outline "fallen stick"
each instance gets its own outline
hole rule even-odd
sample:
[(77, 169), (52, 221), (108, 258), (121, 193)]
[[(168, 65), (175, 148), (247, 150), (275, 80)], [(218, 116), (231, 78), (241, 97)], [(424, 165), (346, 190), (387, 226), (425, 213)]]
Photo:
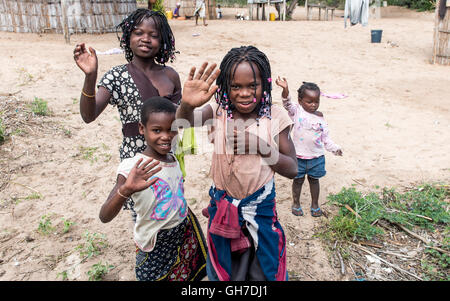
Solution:
[(431, 243), (430, 242), (429, 240), (413, 232), (402, 225), (397, 223), (392, 223), (397, 226), (404, 231), (410, 235), (418, 239), (427, 244)]
[(425, 245), (427, 246), (424, 247), (429, 248), (430, 248), (438, 251), (442, 253), (444, 253), (448, 255), (450, 255), (450, 252), (440, 248), (438, 247)]
[(429, 220), (429, 221), (433, 221), (433, 219), (429, 217), (413, 213), (402, 211), (394, 209), (388, 209), (389, 211), (400, 212), (398, 213), (403, 213), (416, 216), (422, 218)]
[(423, 279), (416, 275), (404, 270), (398, 266), (387, 261), (373, 253), (369, 251), (365, 248), (357, 244), (349, 242), (351, 244), (363, 251), (372, 256), (387, 264), (388, 265), (401, 272), (409, 275), (419, 280), (423, 281)]
[(340, 262), (341, 268), (341, 274), (344, 275), (345, 275), (346, 271), (345, 270), (345, 265), (343, 261), (342, 257), (339, 251), (339, 250), (336, 249), (337, 254)]
[(359, 180), (352, 179), (353, 181), (362, 186), (366, 187), (368, 186), (364, 184), (358, 181)]
[(373, 247), (378, 248), (380, 249), (384, 247), (377, 244), (368, 242), (359, 241), (361, 242), (358, 242), (362, 245), (370, 246)]
[(345, 204), (344, 207), (353, 213), (357, 218), (361, 218), (359, 214), (355, 211), (347, 204)]
[[(432, 242), (423, 237), (411, 231), (402, 225), (401, 225), (397, 223), (393, 223), (396, 225), (404, 231), (410, 235), (420, 240), (426, 244), (428, 244)], [(442, 253), (449, 254), (450, 254), (450, 252), (445, 250), (438, 247), (426, 245), (425, 247), (429, 248), (434, 249)]]
[(26, 188), (31, 190), (39, 194), (40, 196), (41, 194), (41, 193), (33, 188), (23, 184), (11, 181), (10, 183), (14, 184), (19, 185)]

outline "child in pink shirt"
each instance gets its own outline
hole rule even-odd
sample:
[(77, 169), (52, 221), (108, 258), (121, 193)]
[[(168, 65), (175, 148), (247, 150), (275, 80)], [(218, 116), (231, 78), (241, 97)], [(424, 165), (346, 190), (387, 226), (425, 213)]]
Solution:
[(293, 181), (292, 189), (293, 199), (292, 213), (297, 216), (302, 216), (303, 212), (300, 203), (300, 198), (302, 186), (306, 175), (308, 176), (312, 201), (311, 208), (311, 215), (318, 218), (323, 213), (319, 206), (318, 201), (320, 189), (319, 179), (326, 174), (325, 163), (324, 149), (331, 152), (336, 155), (342, 156), (342, 149), (329, 138), (328, 126), (321, 112), (317, 111), (320, 103), (320, 89), (316, 84), (304, 82), (302, 86), (298, 89), (298, 104), (292, 103), (289, 94), (288, 84), (285, 78), (281, 80), (279, 76), (276, 80), (276, 84), (282, 88), (282, 97), (283, 105), (294, 123), (293, 134), (293, 142), (295, 147), (298, 164), (298, 173), (296, 177)]

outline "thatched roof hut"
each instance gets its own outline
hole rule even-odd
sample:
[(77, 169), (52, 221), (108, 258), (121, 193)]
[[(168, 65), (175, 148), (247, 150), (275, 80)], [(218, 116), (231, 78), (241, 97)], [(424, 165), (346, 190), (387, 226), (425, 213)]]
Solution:
[(114, 31), (114, 27), (122, 21), (126, 16), (137, 8), (136, 0), (0, 0), (0, 31), (21, 32), (52, 32), (61, 33), (65, 32), (64, 27), (71, 33), (78, 33), (82, 32), (91, 33), (102, 33)]

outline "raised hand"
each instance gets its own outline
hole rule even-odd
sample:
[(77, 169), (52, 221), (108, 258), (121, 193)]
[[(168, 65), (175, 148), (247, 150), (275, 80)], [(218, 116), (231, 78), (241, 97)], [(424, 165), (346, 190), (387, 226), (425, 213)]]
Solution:
[(216, 80), (220, 73), (219, 69), (214, 70), (217, 65), (213, 64), (208, 67), (208, 63), (204, 62), (200, 68), (197, 73), (195, 73), (196, 69), (195, 66), (191, 68), (188, 78), (184, 85), (183, 89), (182, 102), (192, 107), (199, 107), (208, 102), (215, 92), (219, 86), (212, 84)]
[(289, 94), (288, 84), (286, 78), (281, 79), (279, 75), (276, 80), (275, 79), (276, 84), (282, 88), (283, 89), (282, 96), (282, 97), (287, 98), (287, 97)]
[(96, 51), (91, 47), (89, 47), (89, 52), (86, 48), (85, 43), (80, 43), (82, 44), (77, 44), (74, 50), (74, 59), (78, 67), (87, 75), (92, 74), (97, 72), (98, 68), (98, 60), (96, 55)]
[[(126, 181), (121, 189), (121, 193), (127, 195), (127, 196), (132, 194), (135, 192), (141, 191), (149, 187), (157, 181), (157, 177), (149, 181), (147, 180), (161, 170), (161, 167), (156, 167), (160, 162), (150, 158), (140, 165), (144, 158), (140, 158), (131, 170)], [(150, 162), (155, 161), (152, 163)]]

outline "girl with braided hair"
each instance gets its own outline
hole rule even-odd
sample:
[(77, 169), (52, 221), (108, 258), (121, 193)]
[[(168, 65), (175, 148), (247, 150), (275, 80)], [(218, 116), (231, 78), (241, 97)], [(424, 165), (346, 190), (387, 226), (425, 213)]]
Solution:
[[(193, 67), (183, 89), (183, 98), (177, 110), (177, 120), (187, 120), (190, 126), (211, 125), (210, 139), (214, 144), (210, 174), (214, 183), (209, 192), (211, 198), (209, 206), (201, 212), (209, 218), (207, 235), (208, 249), (207, 271), (209, 280), (286, 280), (286, 242), (283, 230), (277, 218), (276, 210), (274, 173), (293, 179), (297, 173), (294, 146), (289, 137), (292, 122), (284, 109), (272, 104), (271, 92), (272, 86), (270, 63), (265, 54), (253, 46), (243, 46), (229, 50), (220, 64), (220, 75), (215, 65), (203, 64), (197, 75)], [(195, 97), (195, 87), (200, 86), (199, 82), (203, 82), (202, 87), (205, 97)], [(206, 104), (213, 93), (217, 102)], [(212, 79), (217, 75), (216, 85), (212, 85)]]
[[(97, 84), (97, 93), (95, 91), (98, 69), (98, 60), (94, 49), (90, 46), (88, 51), (84, 43), (77, 45), (74, 50), (74, 58), (77, 65), (86, 74), (80, 97), (80, 112), (83, 120), (87, 123), (93, 122), (104, 110), (108, 104), (112, 105), (117, 107), (122, 124), (123, 140), (119, 151), (121, 160), (134, 157), (136, 153), (145, 151), (146, 146), (145, 137), (139, 133), (138, 125), (142, 105), (145, 101), (154, 96), (162, 96), (167, 98), (177, 105), (181, 98), (181, 86), (179, 74), (172, 68), (164, 64), (175, 59), (175, 39), (165, 15), (159, 12), (146, 9), (137, 9), (123, 20), (116, 28), (123, 33), (118, 38), (128, 63), (116, 66), (106, 72)], [(125, 209), (131, 209), (133, 218), (137, 217), (133, 209), (133, 202), (130, 198), (125, 204)]]

